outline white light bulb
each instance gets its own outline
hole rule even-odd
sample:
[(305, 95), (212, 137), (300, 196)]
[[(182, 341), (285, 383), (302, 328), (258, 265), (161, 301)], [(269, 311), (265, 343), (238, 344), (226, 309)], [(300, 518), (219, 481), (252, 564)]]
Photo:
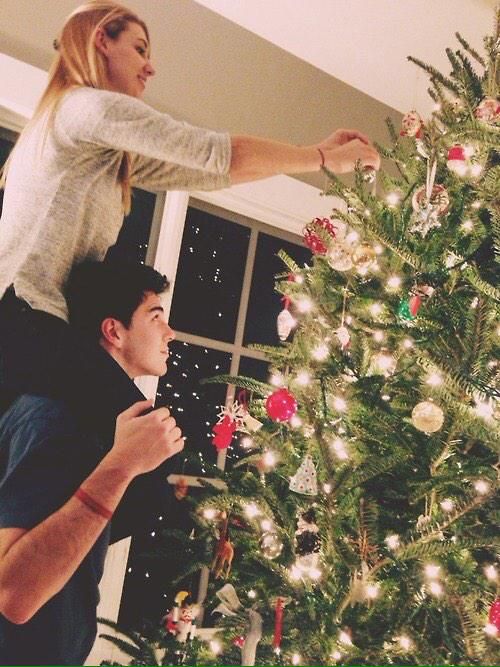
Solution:
[(394, 191), (387, 194), (386, 199), (387, 203), (392, 207), (397, 206), (400, 200), (400, 194)]
[(334, 661), (339, 661), (342, 657), (342, 655), (340, 651), (336, 650), (332, 652), (331, 657)]
[(211, 640), (209, 644), (211, 651), (216, 655), (220, 654), (222, 650), (222, 647), (220, 643), (216, 640)]
[(308, 574), (311, 579), (316, 580), (316, 581), (320, 579), (322, 574), (321, 570), (319, 570), (319, 569), (314, 567), (309, 569)]
[(376, 342), (380, 342), (384, 341), (385, 337), (385, 336), (384, 332), (380, 330), (377, 330), (373, 332), (373, 337)]
[(242, 448), (246, 449), (250, 449), (253, 447), (254, 443), (253, 439), (248, 436), (246, 436), (241, 439), (240, 444)]
[(268, 519), (264, 519), (261, 523), (261, 527), (263, 531), (270, 531), (272, 528), (272, 522)]
[(292, 656), (292, 664), (295, 665), (299, 665), (301, 662), (301, 658), (300, 654), (296, 653), (295, 652)]
[(498, 630), (495, 625), (489, 623), (484, 627), (484, 631), (488, 636), (495, 637), (496, 637), (498, 633)]
[(477, 480), (474, 484), (474, 488), (478, 494), (483, 495), (487, 494), (488, 493), (490, 489), (490, 485), (487, 481), (483, 480)]
[(436, 597), (440, 597), (443, 593), (443, 588), (441, 584), (439, 582), (435, 581), (431, 581), (428, 585), (429, 591), (432, 595)]
[(400, 646), (403, 650), (408, 651), (412, 648), (412, 643), (408, 636), (403, 635), (397, 638), (397, 639)]
[(312, 309), (312, 302), (309, 298), (305, 297), (302, 297), (296, 301), (297, 310), (301, 313), (307, 313), (311, 311)]
[(289, 421), (290, 426), (293, 428), (299, 428), (302, 424), (302, 420), (296, 415), (294, 415)]
[(390, 291), (396, 291), (400, 289), (402, 282), (402, 280), (400, 276), (394, 275), (389, 277), (386, 284), (386, 288)]
[(463, 152), (465, 156), (469, 158), (473, 155), (475, 151), (473, 146), (468, 144), (463, 146)]
[(472, 209), (478, 210), (481, 206), (481, 201), (477, 200), (471, 204)]
[(217, 513), (215, 509), (213, 508), (208, 508), (204, 510), (203, 511), (203, 517), (208, 520), (212, 520), (216, 517)]
[(260, 514), (260, 511), (255, 504), (252, 503), (250, 504), (245, 505), (244, 510), (246, 515), (250, 518), (254, 518)]
[(495, 566), (490, 564), (484, 567), (484, 571), (486, 578), (490, 581), (496, 581), (498, 577), (498, 572)]
[(323, 486), (323, 490), (325, 494), (327, 494), (331, 493), (332, 489), (332, 485), (328, 483), (324, 483)]
[(257, 596), (257, 594), (255, 590), (252, 589), (248, 591), (247, 595), (249, 599), (255, 599)]
[(373, 600), (377, 598), (379, 594), (380, 590), (380, 589), (379, 585), (375, 584), (368, 584), (365, 588), (365, 594), (368, 599)]
[(314, 359), (319, 360), (317, 361), (322, 361), (328, 358), (329, 354), (329, 349), (327, 345), (323, 343), (317, 346), (313, 349), (311, 353)]
[(463, 232), (470, 232), (472, 231), (474, 227), (474, 223), (471, 219), (467, 219), (461, 223), (460, 228)]
[(371, 314), (375, 317), (379, 316), (383, 311), (383, 307), (380, 303), (376, 302), (376, 303), (371, 304), (369, 308)]
[(477, 415), (485, 419), (491, 419), (494, 413), (494, 409), (493, 405), (491, 401), (476, 401), (476, 405), (474, 409)]
[(263, 462), (266, 467), (274, 467), (276, 464), (276, 456), (273, 452), (269, 451), (266, 451), (263, 456), (262, 459)]
[(305, 386), (309, 385), (311, 381), (311, 377), (309, 373), (306, 371), (299, 371), (296, 377), (296, 383), (300, 385), (301, 386)]
[(477, 177), (481, 174), (483, 170), (483, 166), (478, 163), (476, 163), (470, 166), (470, 172), (473, 177)]
[(354, 231), (351, 231), (346, 235), (345, 240), (348, 244), (352, 244), (357, 242), (359, 240), (359, 236), (358, 232)]
[(382, 254), (384, 250), (383, 246), (382, 246), (379, 244), (375, 244), (373, 247), (375, 253), (378, 255)]
[(424, 569), (425, 575), (428, 579), (435, 579), (439, 576), (440, 570), (441, 569), (439, 565), (431, 564), (427, 564)]
[(352, 640), (350, 634), (345, 631), (341, 631), (339, 634), (339, 642), (343, 643), (343, 644), (351, 646), (352, 644)]
[(411, 349), (414, 345), (413, 341), (411, 339), (407, 338), (403, 340), (403, 347), (406, 349)]
[(301, 571), (296, 565), (292, 565), (292, 566), (289, 570), (289, 574), (290, 578), (292, 581), (296, 581), (300, 580), (302, 575)]
[(349, 455), (346, 448), (344, 441), (339, 438), (337, 438), (331, 442), (331, 447), (336, 457), (340, 460), (349, 460)]
[(270, 382), (273, 386), (282, 387), (284, 383), (284, 379), (282, 374), (278, 373), (273, 373), (270, 378)]
[(385, 375), (390, 375), (394, 372), (395, 368), (395, 360), (393, 356), (389, 354), (385, 353), (379, 353), (376, 357), (376, 364), (379, 370)]
[(390, 401), (391, 397), (391, 396), (387, 394), (384, 394), (381, 396), (382, 400), (386, 401)]
[(442, 384), (443, 380), (442, 376), (438, 373), (436, 372), (432, 372), (427, 376), (426, 383), (431, 386), (438, 386)]
[(342, 397), (337, 396), (332, 399), (332, 405), (333, 409), (339, 412), (343, 412), (346, 411), (347, 407), (347, 403), (346, 402)]
[(386, 537), (385, 540), (386, 543), (389, 549), (397, 549), (400, 545), (400, 539), (398, 535), (397, 534), (393, 534)]
[(353, 319), (352, 316), (348, 315), (347, 315), (345, 319), (345, 323), (348, 325), (352, 324)]
[(452, 499), (447, 498), (443, 500), (440, 504), (441, 508), (446, 512), (450, 512), (453, 511), (454, 507), (454, 503)]
[(304, 277), (300, 274), (295, 274), (294, 278), (294, 282), (298, 284), (302, 284), (304, 281)]

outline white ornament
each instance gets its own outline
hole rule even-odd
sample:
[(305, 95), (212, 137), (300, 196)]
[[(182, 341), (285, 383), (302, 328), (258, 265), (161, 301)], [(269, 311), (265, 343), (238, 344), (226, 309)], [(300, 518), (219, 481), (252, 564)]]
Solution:
[(294, 476), (291, 477), (289, 486), (290, 490), (296, 493), (313, 496), (318, 495), (317, 475), (313, 460), (311, 456), (308, 453), (304, 458), (300, 466)]
[(423, 401), (415, 406), (412, 412), (412, 424), (419, 430), (428, 434), (436, 432), (442, 428), (444, 421), (444, 414), (441, 408), (432, 402), (430, 401)]
[(340, 241), (335, 241), (327, 254), (327, 260), (329, 265), (335, 270), (343, 272), (350, 270), (353, 266), (353, 262), (351, 256), (351, 249), (344, 243)]
[(277, 330), (279, 338), (282, 342), (286, 340), (290, 334), (291, 330), (295, 327), (297, 323), (295, 319), (291, 314), (289, 310), (285, 308), (279, 314), (277, 318)]
[(350, 343), (350, 333), (347, 327), (342, 325), (334, 331), (341, 346), (342, 350), (346, 349)]

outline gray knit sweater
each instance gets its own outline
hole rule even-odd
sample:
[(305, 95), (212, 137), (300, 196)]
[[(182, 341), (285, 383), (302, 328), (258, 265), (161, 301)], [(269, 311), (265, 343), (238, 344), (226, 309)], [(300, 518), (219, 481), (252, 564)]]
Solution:
[(108, 249), (116, 240), (123, 221), (121, 190), (117, 177), (124, 150), (132, 157), (131, 184), (151, 191), (217, 189), (229, 186), (231, 147), (229, 135), (194, 127), (158, 112), (139, 100), (123, 94), (83, 87), (67, 92), (58, 108), (53, 124), (46, 133), (42, 122), (18, 145), (8, 171), (0, 229), (0, 298), (11, 283), (17, 295), (33, 307), (67, 320), (67, 309), (62, 291), (72, 266), (86, 259), (102, 259)]

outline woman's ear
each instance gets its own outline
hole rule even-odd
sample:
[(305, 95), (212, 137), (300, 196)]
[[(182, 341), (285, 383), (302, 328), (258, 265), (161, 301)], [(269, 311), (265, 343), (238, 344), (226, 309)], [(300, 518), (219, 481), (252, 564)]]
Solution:
[(107, 56), (108, 52), (108, 37), (105, 32), (102, 28), (98, 28), (95, 34), (95, 45), (97, 50), (105, 57)]

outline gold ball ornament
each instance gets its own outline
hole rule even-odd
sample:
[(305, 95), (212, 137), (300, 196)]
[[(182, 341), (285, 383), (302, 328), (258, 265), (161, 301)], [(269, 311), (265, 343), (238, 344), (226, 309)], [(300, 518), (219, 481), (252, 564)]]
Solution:
[(350, 248), (345, 244), (340, 241), (333, 243), (327, 255), (327, 261), (331, 268), (337, 271), (343, 272), (352, 269), (353, 265)]
[(283, 544), (276, 533), (270, 531), (264, 533), (261, 537), (259, 542), (259, 546), (264, 557), (272, 560), (276, 558), (280, 555), (283, 548)]
[(423, 432), (428, 434), (436, 432), (442, 428), (444, 421), (444, 414), (442, 409), (431, 401), (424, 401), (417, 404), (413, 409), (411, 418), (414, 427)]
[(376, 253), (373, 247), (368, 243), (362, 243), (356, 246), (352, 252), (351, 258), (353, 263), (356, 268), (362, 270), (366, 270), (370, 269), (376, 260)]

